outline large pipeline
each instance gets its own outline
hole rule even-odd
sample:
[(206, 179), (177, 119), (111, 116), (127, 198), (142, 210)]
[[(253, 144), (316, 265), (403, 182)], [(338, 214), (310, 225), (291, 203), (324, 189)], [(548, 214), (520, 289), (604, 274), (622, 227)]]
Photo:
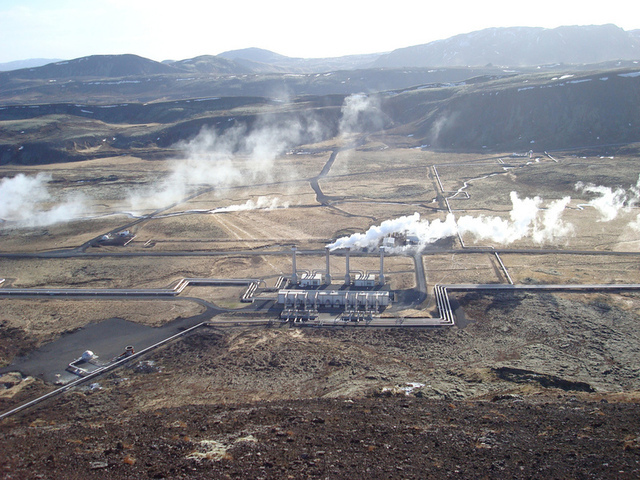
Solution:
[(165, 296), (178, 296), (187, 286), (208, 286), (215, 285), (219, 286), (230, 285), (251, 285), (262, 281), (258, 279), (224, 279), (202, 278), (185, 278), (178, 281), (173, 288), (125, 289), (114, 288), (94, 289), (64, 288), (20, 288), (6, 287), (0, 289), (0, 297), (3, 296), (148, 296), (152, 297)]

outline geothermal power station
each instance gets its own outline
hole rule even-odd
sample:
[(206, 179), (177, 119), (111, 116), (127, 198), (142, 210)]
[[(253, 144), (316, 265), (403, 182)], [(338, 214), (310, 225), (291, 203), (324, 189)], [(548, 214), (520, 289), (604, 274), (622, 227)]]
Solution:
[(332, 312), (339, 311), (339, 315), (342, 320), (351, 321), (370, 320), (374, 314), (378, 313), (390, 305), (391, 299), (388, 287), (385, 283), (384, 270), (384, 247), (380, 247), (380, 267), (378, 272), (354, 270), (350, 269), (350, 249), (344, 249), (345, 266), (344, 283), (334, 283), (330, 268), (330, 249), (326, 247), (326, 266), (324, 270), (297, 270), (297, 247), (292, 247), (292, 273), (286, 288), (280, 289), (278, 293), (278, 304), (282, 306), (281, 319), (295, 322), (316, 319), (320, 310)]

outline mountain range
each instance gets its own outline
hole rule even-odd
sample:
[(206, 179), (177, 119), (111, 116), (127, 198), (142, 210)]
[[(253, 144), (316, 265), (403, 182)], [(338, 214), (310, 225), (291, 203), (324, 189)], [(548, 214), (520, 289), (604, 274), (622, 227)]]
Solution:
[(622, 144), (640, 141), (640, 31), (627, 32), (612, 25), (550, 29), (523, 28), (489, 29), (378, 55), (358, 55), (326, 59), (289, 58), (257, 47), (182, 60), (158, 62), (135, 55), (97, 55), (0, 73), (0, 163), (28, 164), (76, 160), (132, 152), (141, 156), (172, 155), (171, 146), (196, 135), (203, 127), (221, 130), (240, 124), (248, 129), (265, 122), (321, 124), (328, 139), (337, 133), (346, 97), (365, 92), (376, 106), (377, 119), (368, 123), (406, 146), (480, 151), (488, 148), (497, 151), (537, 148), (548, 149), (590, 145)]
[(619, 60), (640, 60), (640, 30), (626, 31), (613, 24), (584, 26), (565, 26), (552, 29), (527, 27), (490, 28), (424, 44), (399, 49), (384, 53), (325, 58), (295, 58), (258, 48), (249, 48), (224, 52), (218, 55), (206, 55), (184, 60), (158, 62), (133, 55), (105, 55), (84, 57), (67, 61), (54, 61), (39, 67), (46, 60), (38, 59), (0, 64), (0, 70), (12, 70), (1, 74), (6, 78), (53, 78), (142, 75), (160, 73), (238, 74), (291, 73), (318, 73), (331, 71), (376, 68), (485, 66), (489, 64), (498, 66), (513, 67), (553, 64), (589, 64)]
[(515, 67), (561, 63), (568, 64), (590, 64), (616, 60), (640, 60), (640, 39), (637, 31), (628, 32), (614, 25), (608, 24), (597, 26), (565, 26), (552, 29), (529, 27), (491, 28), (421, 45), (399, 49), (381, 56), (374, 62), (374, 66), (392, 68), (408, 66), (421, 67), (437, 65), (456, 66), (477, 66), (490, 64)]

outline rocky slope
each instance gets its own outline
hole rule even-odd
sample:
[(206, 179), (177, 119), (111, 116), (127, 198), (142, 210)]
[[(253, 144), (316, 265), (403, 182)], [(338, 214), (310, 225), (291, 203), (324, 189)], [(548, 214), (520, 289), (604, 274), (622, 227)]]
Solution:
[[(640, 470), (640, 379), (635, 352), (640, 348), (637, 332), (638, 299), (636, 295), (528, 294), (466, 295), (456, 297), (465, 312), (463, 328), (436, 330), (383, 329), (207, 328), (183, 338), (95, 381), (0, 422), (1, 472), (5, 478), (59, 477), (72, 478), (276, 478), (317, 476), (333, 478), (444, 478), (454, 477), (519, 478), (637, 478)], [(3, 411), (49, 389), (40, 380), (7, 378), (0, 404)]]
[(637, 107), (640, 103), (640, 67), (585, 73), (545, 74), (471, 79), (454, 87), (434, 85), (406, 91), (385, 101), (385, 105), (390, 116), (400, 124), (405, 125), (402, 129), (431, 147), (478, 150), (486, 148), (502, 151), (534, 144), (536, 149), (551, 149), (633, 142), (640, 138), (640, 111)]
[(62, 477), (70, 479), (180, 478), (187, 479), (214, 478), (330, 478), (334, 479), (517, 478), (637, 478), (640, 470), (639, 408), (637, 404), (586, 401), (576, 397), (509, 398), (478, 402), (448, 402), (402, 397), (265, 402), (165, 409), (132, 414), (108, 408), (105, 416), (89, 415), (89, 408), (102, 393), (86, 391), (48, 415), (43, 412), (34, 412), (17, 421), (0, 424), (3, 451), (0, 473), (5, 478), (19, 479)]

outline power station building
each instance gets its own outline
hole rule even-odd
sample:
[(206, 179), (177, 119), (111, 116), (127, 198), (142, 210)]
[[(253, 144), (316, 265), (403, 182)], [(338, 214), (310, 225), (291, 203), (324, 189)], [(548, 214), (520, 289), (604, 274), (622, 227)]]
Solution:
[(278, 303), (285, 307), (302, 307), (316, 310), (323, 307), (330, 308), (343, 308), (362, 309), (379, 311), (382, 307), (386, 307), (390, 305), (390, 292), (386, 290), (378, 291), (328, 290), (316, 290), (287, 289), (278, 291)]
[(283, 307), (281, 318), (285, 320), (308, 320), (316, 318), (320, 310), (333, 311), (338, 310), (343, 320), (364, 320), (379, 312), (391, 304), (391, 296), (388, 289), (384, 289), (385, 281), (383, 270), (384, 262), (384, 248), (380, 248), (380, 270), (377, 276), (370, 272), (353, 272), (353, 279), (349, 263), (350, 251), (346, 250), (346, 272), (343, 285), (333, 285), (330, 269), (330, 250), (326, 249), (326, 269), (322, 271), (304, 271), (301, 275), (296, 265), (296, 257), (297, 249), (293, 246), (292, 253), (292, 273), (288, 288), (278, 290), (278, 303)]

